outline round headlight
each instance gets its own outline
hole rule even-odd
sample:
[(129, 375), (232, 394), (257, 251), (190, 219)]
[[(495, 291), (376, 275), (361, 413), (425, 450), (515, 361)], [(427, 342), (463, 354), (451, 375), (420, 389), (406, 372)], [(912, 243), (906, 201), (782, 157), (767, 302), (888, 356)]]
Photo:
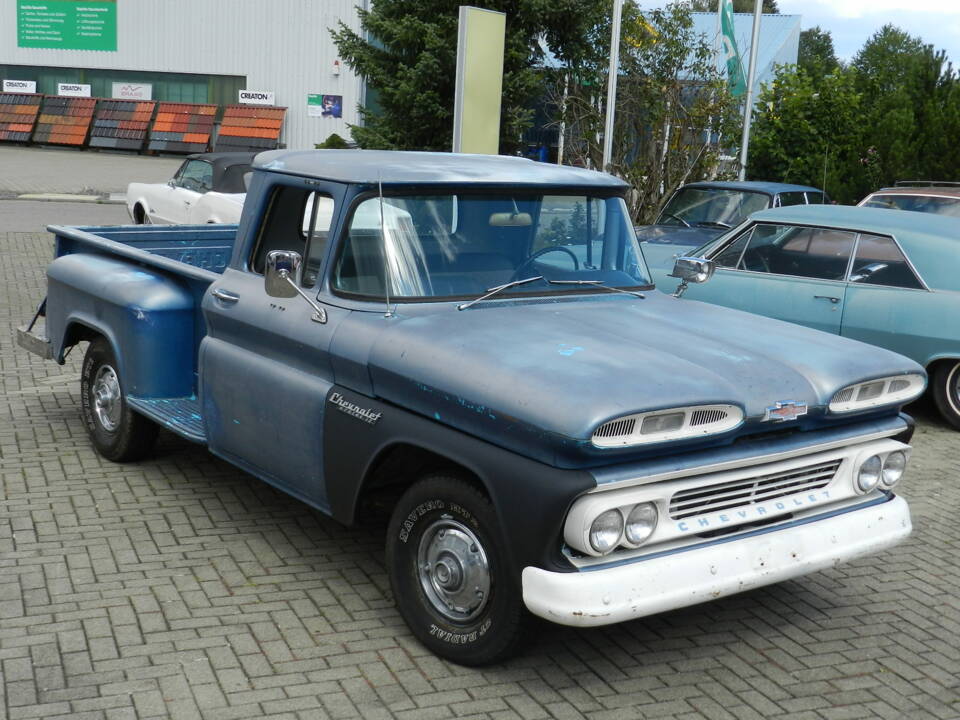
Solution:
[(589, 538), (591, 547), (598, 553), (605, 554), (613, 549), (619, 543), (623, 530), (623, 517), (619, 510), (613, 509), (602, 513), (591, 523)]
[(861, 491), (865, 493), (871, 491), (876, 488), (880, 480), (882, 469), (882, 462), (879, 456), (873, 455), (868, 458), (860, 467), (857, 480), (858, 485)]
[(655, 504), (647, 502), (636, 505), (630, 512), (627, 518), (625, 526), (625, 539), (632, 544), (639, 545), (648, 539), (657, 525), (658, 513)]
[(898, 450), (890, 453), (886, 458), (883, 465), (881, 480), (886, 487), (891, 487), (899, 481), (903, 474), (906, 464), (906, 456), (904, 452)]

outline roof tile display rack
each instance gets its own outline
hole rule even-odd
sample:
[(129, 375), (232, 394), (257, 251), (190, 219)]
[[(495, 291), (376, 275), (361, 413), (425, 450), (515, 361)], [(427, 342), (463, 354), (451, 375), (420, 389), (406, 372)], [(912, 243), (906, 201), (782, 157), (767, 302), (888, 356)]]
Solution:
[(97, 100), (95, 98), (81, 97), (48, 96), (44, 100), (32, 138), (34, 143), (80, 146), (85, 145), (89, 129), (92, 121)]
[(15, 142), (28, 142), (33, 132), (43, 98), (43, 94), (25, 93), (0, 93), (0, 141)]
[(156, 104), (155, 101), (110, 99), (99, 100), (97, 106), (88, 146), (95, 147), (134, 150), (142, 150)]
[(209, 144), (218, 105), (184, 103), (160, 102), (151, 131), (148, 146), (149, 150), (180, 153), (197, 153), (206, 151)]
[(259, 151), (277, 149), (286, 107), (247, 105), (230, 105), (225, 107), (224, 113), (216, 143), (216, 151)]

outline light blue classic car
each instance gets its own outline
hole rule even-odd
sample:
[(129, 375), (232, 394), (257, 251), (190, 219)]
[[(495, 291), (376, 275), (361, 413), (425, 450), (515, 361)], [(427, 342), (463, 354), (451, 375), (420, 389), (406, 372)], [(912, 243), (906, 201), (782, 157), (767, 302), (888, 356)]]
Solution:
[[(884, 347), (914, 359), (928, 370), (933, 396), (940, 413), (955, 427), (960, 430), (960, 223), (955, 218), (872, 208), (822, 205), (781, 208), (756, 213), (743, 224), (689, 254), (714, 261), (716, 271), (709, 283), (690, 286), (684, 297), (714, 303), (796, 323)], [(660, 290), (672, 293), (678, 282), (664, 266), (651, 269)]]

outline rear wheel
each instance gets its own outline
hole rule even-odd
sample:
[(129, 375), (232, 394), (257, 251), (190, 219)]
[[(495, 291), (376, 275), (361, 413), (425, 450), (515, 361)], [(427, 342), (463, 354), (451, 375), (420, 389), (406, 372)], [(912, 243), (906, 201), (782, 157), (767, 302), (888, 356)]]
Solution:
[(136, 461), (148, 454), (154, 445), (159, 427), (148, 419), (132, 410), (125, 399), (122, 381), (112, 349), (107, 341), (101, 337), (91, 342), (84, 357), (81, 375), (81, 410), (88, 434), (95, 448), (103, 457), (116, 462)]
[(413, 485), (396, 505), (389, 526), (386, 552), (388, 568), (397, 607), (416, 638), (435, 654), (463, 665), (483, 665), (499, 661), (515, 653), (523, 636), (525, 613), (517, 580), (510, 575), (493, 507), (488, 498), (468, 482), (451, 475), (431, 475)]
[(935, 370), (932, 375), (933, 394), (936, 406), (943, 417), (956, 429), (960, 430), (960, 361), (953, 361), (940, 364)]

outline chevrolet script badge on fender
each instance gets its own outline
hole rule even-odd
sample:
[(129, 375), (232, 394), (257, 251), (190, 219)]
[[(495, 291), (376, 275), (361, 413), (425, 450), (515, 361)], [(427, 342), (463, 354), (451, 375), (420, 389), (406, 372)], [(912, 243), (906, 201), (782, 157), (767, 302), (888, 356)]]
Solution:
[(793, 420), (803, 415), (807, 414), (807, 404), (802, 402), (786, 401), (777, 401), (771, 406), (766, 408), (765, 415), (763, 421), (772, 421), (777, 422)]

